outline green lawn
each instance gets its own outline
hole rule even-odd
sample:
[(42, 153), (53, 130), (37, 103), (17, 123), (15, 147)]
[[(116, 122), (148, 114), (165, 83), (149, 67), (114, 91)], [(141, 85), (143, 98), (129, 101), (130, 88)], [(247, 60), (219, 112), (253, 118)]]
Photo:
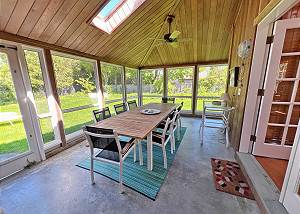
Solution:
[[(13, 121), (13, 125), (7, 122), (0, 123), (0, 154), (7, 153), (20, 153), (28, 151), (28, 146), (25, 132), (22, 121), (18, 120), (19, 121)], [(90, 108), (73, 112), (65, 113), (63, 115), (65, 131), (66, 135), (72, 133), (81, 129), (83, 125), (91, 124), (93, 123), (92, 114), (92, 110), (96, 108)], [(60, 96), (61, 104), (62, 108), (65, 109), (96, 103), (96, 100), (92, 101), (88, 96), (80, 93), (70, 95)], [(54, 140), (54, 135), (52, 127), (50, 118), (44, 118), (40, 120), (40, 124), (44, 141), (46, 143)], [(49, 112), (47, 103), (45, 98), (36, 99), (36, 105), (39, 113), (45, 113)], [(19, 109), (17, 104), (10, 104), (8, 105), (0, 106), (0, 112), (15, 112), (19, 113)], [(176, 98), (176, 103), (184, 102), (183, 110), (191, 110), (192, 100), (189, 98)], [(152, 103), (160, 103), (162, 98), (158, 97), (143, 97), (143, 104)], [(112, 115), (114, 112), (113, 105), (122, 101), (118, 101), (118, 102), (106, 104), (110, 108)], [(108, 98), (111, 100), (117, 99), (121, 97), (119, 93), (115, 95), (110, 95)], [(202, 110), (202, 100), (198, 100), (197, 108), (198, 112)], [(137, 94), (128, 94), (128, 97), (134, 96)], [(158, 94), (150, 94), (155, 95), (161, 96)]]

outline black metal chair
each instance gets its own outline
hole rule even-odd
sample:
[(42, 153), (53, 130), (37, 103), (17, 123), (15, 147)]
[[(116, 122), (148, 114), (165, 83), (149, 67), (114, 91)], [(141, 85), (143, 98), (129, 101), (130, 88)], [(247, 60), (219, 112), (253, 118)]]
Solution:
[[(127, 142), (120, 140), (118, 134), (114, 130), (110, 129), (99, 128), (90, 126), (83, 126), (83, 130), (87, 140), (90, 146), (91, 158), (91, 162), (90, 173), (92, 184), (96, 183), (95, 182), (94, 177), (94, 160), (99, 161), (108, 162), (119, 166), (119, 176), (120, 192), (123, 192), (122, 176), (123, 162), (128, 155), (136, 145), (138, 141), (132, 138)], [(100, 149), (101, 152), (95, 153), (94, 149)], [(142, 152), (141, 144), (139, 142), (139, 151)]]
[(118, 104), (115, 104), (114, 107), (116, 114), (120, 114), (127, 111), (127, 108), (126, 103), (122, 103)]
[(131, 100), (133, 101), (128, 101), (127, 104), (127, 108), (128, 110), (132, 110), (138, 107), (137, 106), (136, 100)]
[(95, 122), (98, 122), (111, 117), (111, 115), (110, 111), (108, 107), (106, 107), (102, 109), (93, 110), (93, 117)]
[(175, 98), (173, 97), (162, 97), (162, 103), (175, 103)]

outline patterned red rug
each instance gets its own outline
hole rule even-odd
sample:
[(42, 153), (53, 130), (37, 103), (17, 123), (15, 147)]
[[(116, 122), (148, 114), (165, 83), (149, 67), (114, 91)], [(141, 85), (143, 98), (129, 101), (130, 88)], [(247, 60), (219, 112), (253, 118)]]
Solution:
[(216, 189), (220, 191), (239, 196), (254, 200), (255, 200), (252, 192), (242, 172), (238, 163), (230, 161), (211, 158), (212, 170)]

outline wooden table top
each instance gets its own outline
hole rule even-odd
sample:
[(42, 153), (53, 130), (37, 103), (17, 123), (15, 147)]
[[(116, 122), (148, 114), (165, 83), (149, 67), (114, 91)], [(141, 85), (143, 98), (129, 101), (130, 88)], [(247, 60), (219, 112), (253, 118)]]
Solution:
[[(114, 129), (118, 134), (140, 139), (144, 139), (150, 132), (174, 110), (177, 106), (176, 104), (164, 103), (159, 104), (157, 103), (152, 103), (139, 107), (133, 110), (125, 112), (99, 122), (94, 125), (95, 127), (104, 128)], [(140, 109), (148, 109), (146, 108), (160, 109), (161, 113), (154, 115), (147, 115), (140, 113)]]

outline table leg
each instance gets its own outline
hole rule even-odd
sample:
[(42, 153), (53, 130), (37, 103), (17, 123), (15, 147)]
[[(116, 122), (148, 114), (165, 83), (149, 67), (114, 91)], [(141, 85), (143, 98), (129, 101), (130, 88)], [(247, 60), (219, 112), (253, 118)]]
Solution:
[(153, 150), (152, 146), (153, 148), (152, 141), (152, 132), (150, 132), (147, 136), (147, 169), (151, 171), (152, 171), (153, 167)]

